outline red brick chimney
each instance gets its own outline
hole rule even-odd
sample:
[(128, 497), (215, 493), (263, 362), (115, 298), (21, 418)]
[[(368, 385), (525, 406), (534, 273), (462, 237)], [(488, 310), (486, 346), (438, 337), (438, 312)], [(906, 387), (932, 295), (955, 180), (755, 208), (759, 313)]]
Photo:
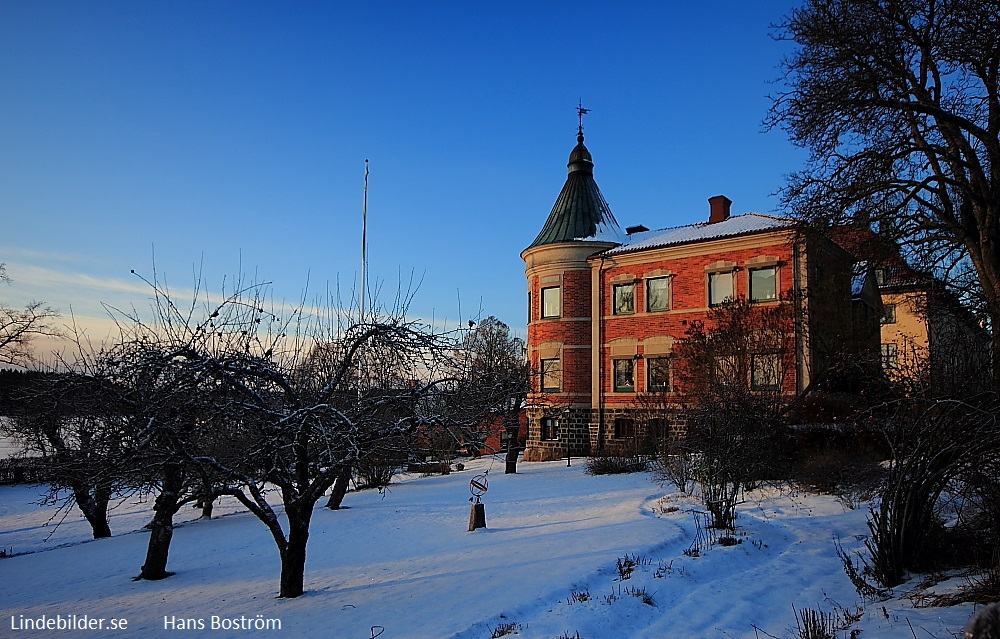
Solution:
[(723, 195), (719, 195), (708, 198), (710, 206), (710, 212), (709, 223), (715, 223), (724, 221), (730, 217), (730, 209), (732, 201)]

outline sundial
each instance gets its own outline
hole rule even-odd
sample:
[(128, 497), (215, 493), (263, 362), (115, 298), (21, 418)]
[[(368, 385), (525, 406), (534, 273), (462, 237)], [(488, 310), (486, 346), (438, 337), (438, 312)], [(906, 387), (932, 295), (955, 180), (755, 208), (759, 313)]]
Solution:
[(473, 477), (470, 483), (470, 491), (478, 503), (481, 497), (488, 489), (488, 480), (486, 474), (481, 474)]

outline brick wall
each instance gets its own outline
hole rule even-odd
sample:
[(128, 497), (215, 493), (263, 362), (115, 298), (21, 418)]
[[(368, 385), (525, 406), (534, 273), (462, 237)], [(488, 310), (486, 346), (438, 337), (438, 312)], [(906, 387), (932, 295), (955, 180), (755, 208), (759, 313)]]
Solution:
[[(610, 406), (623, 406), (633, 402), (635, 393), (613, 393), (613, 356), (624, 356), (620, 353), (613, 355), (608, 345), (618, 340), (637, 340), (635, 355), (641, 356), (635, 362), (636, 391), (646, 390), (646, 370), (642, 341), (652, 337), (666, 336), (676, 340), (682, 339), (693, 321), (706, 321), (708, 310), (708, 281), (706, 267), (719, 262), (728, 262), (735, 265), (733, 286), (735, 296), (748, 296), (748, 261), (765, 256), (777, 258), (778, 288), (780, 292), (791, 290), (793, 281), (793, 248), (784, 234), (763, 234), (753, 246), (730, 250), (712, 250), (719, 245), (704, 243), (705, 254), (670, 258), (668, 249), (647, 252), (651, 259), (636, 263), (634, 256), (619, 259), (620, 265), (607, 258), (600, 273), (603, 317), (601, 331), (601, 385), (604, 402)], [(646, 312), (645, 278), (659, 276), (670, 272), (670, 305), (667, 311)], [(635, 299), (635, 314), (613, 315), (613, 285), (634, 281)], [(785, 381), (788, 390), (794, 393), (795, 381), (793, 373)]]

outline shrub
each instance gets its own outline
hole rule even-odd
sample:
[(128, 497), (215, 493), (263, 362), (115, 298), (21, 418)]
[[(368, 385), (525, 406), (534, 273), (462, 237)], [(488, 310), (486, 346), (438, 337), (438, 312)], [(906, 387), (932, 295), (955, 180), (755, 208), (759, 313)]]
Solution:
[(498, 639), (505, 636), (513, 634), (519, 634), (522, 626), (516, 622), (509, 622), (498, 625), (491, 633), (491, 639)]
[(585, 472), (591, 475), (620, 474), (642, 472), (648, 468), (648, 459), (645, 455), (633, 454), (626, 454), (604, 453), (588, 459)]
[(389, 485), (393, 477), (398, 471), (401, 463), (387, 455), (373, 455), (360, 460), (354, 468), (354, 475), (355, 487), (359, 490), (371, 488), (383, 488)]

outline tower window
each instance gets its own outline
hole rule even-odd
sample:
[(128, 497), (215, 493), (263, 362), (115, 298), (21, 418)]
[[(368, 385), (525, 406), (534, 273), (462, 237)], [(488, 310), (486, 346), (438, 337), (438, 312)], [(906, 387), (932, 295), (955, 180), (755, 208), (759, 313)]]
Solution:
[(542, 392), (559, 392), (561, 389), (561, 372), (560, 359), (555, 358), (551, 359), (540, 359), (541, 387)]
[(559, 317), (561, 313), (561, 291), (560, 287), (549, 287), (541, 289), (541, 318), (552, 318)]
[(540, 440), (559, 440), (559, 421), (557, 418), (547, 417), (543, 417), (540, 421)]

